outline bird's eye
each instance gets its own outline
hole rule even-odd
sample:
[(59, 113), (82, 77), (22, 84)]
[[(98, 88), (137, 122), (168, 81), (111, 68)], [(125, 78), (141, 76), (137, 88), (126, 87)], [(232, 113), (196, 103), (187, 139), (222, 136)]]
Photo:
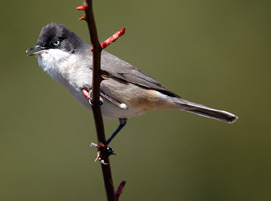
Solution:
[(60, 41), (54, 41), (53, 44), (55, 46), (59, 45)]

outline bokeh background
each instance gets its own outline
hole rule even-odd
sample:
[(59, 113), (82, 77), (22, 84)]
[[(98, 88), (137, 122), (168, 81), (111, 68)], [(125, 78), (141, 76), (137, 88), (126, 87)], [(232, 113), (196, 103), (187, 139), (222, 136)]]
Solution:
[[(106, 50), (134, 65), (161, 82), (174, 92), (189, 100), (232, 112), (239, 116), (239, 120), (231, 125), (178, 111), (155, 111), (130, 119), (127, 126), (111, 144), (119, 155), (111, 157), (115, 188), (123, 180), (128, 181), (120, 200), (173, 201), (179, 200), (192, 201), (244, 201), (256, 201), (271, 200), (271, 151), (270, 106), (271, 98), (270, 1), (221, 1), (209, 0), (127, 1), (123, 0), (113, 1), (94, 1), (95, 12), (100, 42), (125, 26), (127, 30), (125, 35)], [(55, 82), (39, 67), (35, 58), (26, 56), (25, 50), (35, 44), (42, 27), (51, 22), (63, 23), (89, 42), (88, 30), (85, 23), (75, 21), (84, 14), (74, 9), (83, 2), (67, 0), (58, 1), (52, 0), (40, 1), (27, 0), (23, 1), (2, 1), (0, 16), (1, 29), (0, 50), (0, 201), (46, 201), (50, 200), (69, 201), (106, 200), (105, 196), (100, 164), (92, 162), (96, 155), (96, 149), (88, 147), (91, 142), (97, 142), (92, 114), (84, 108), (61, 86)], [(119, 121), (105, 119), (107, 136), (117, 127)]]

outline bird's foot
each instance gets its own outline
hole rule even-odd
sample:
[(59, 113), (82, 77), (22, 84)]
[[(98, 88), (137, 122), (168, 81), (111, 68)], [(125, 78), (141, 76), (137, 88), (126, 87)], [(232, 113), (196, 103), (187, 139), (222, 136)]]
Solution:
[(98, 159), (101, 163), (101, 164), (106, 165), (108, 164), (103, 157), (104, 156), (106, 156), (106, 158), (111, 155), (118, 155), (116, 154), (115, 154), (113, 148), (109, 147), (104, 144), (100, 144), (100, 145), (93, 143), (92, 142), (90, 146), (96, 147), (98, 149), (97, 152), (97, 156), (95, 160), (95, 163)]
[[(82, 91), (83, 95), (89, 100), (89, 103), (92, 107), (93, 106), (92, 102), (91, 93), (92, 91), (91, 90), (87, 91), (87, 90), (83, 88)], [(102, 106), (104, 103), (103, 99), (100, 95), (99, 100), (100, 98), (99, 102), (99, 106)]]
[[(99, 104), (97, 105), (101, 106), (105, 103), (104, 102), (102, 98), (100, 96)], [(89, 99), (89, 103), (92, 107), (93, 106), (91, 96)]]

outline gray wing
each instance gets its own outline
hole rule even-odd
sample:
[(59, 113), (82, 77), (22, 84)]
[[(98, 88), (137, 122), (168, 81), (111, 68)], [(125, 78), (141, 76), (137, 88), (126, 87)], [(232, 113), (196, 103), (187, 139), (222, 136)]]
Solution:
[(131, 83), (147, 89), (153, 89), (170, 96), (176, 97), (180, 97), (178, 95), (172, 92), (160, 83), (155, 80), (138, 69), (134, 67), (128, 63), (109, 53), (105, 51), (103, 51), (101, 57), (101, 66), (102, 70), (105, 75), (114, 79), (117, 79), (121, 81)]

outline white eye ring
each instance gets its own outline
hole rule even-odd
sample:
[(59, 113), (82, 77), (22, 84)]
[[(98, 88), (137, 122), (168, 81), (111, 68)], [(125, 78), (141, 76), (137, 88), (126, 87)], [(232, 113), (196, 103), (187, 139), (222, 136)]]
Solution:
[(58, 41), (54, 41), (53, 44), (54, 45), (56, 46), (59, 45), (60, 42)]

